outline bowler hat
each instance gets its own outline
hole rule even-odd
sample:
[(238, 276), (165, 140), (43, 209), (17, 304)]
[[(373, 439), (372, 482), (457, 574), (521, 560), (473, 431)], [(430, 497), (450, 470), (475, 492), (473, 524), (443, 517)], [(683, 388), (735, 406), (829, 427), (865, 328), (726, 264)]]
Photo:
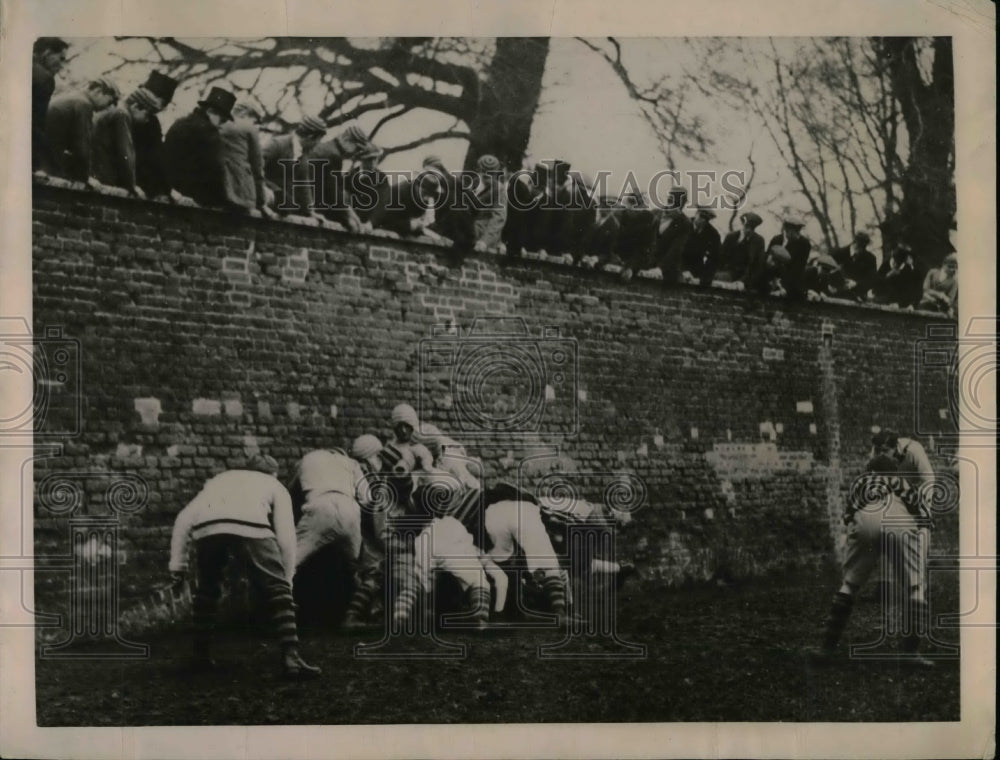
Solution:
[(743, 222), (750, 225), (751, 227), (755, 228), (761, 224), (763, 220), (759, 215), (754, 212), (746, 212), (740, 217)]
[(170, 103), (179, 84), (178, 80), (154, 70), (150, 72), (149, 76), (143, 86), (162, 102), (161, 108), (165, 107)]
[(871, 239), (867, 232), (862, 231), (858, 231), (854, 236), (854, 240), (861, 243), (866, 244), (870, 243)]
[(708, 219), (714, 219), (717, 215), (715, 211), (707, 208), (701, 208), (696, 211), (696, 216), (702, 216)]
[(207, 96), (202, 100), (198, 102), (199, 106), (206, 109), (210, 108), (220, 113), (225, 121), (232, 120), (231, 111), (236, 99), (232, 93), (217, 87), (212, 87)]

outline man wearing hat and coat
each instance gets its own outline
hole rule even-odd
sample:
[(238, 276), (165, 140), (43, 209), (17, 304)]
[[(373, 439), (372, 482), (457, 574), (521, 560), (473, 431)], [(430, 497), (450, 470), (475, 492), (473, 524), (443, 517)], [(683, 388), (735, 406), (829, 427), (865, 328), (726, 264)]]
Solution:
[(232, 112), (233, 119), (220, 126), (223, 154), (223, 164), (227, 196), (234, 205), (248, 212), (256, 210), (267, 213), (264, 177), (264, 169), (258, 124), (261, 117), (260, 111), (250, 103), (243, 102), (235, 105)]
[(136, 126), (145, 122), (159, 110), (159, 101), (143, 87), (139, 87), (127, 97), (124, 104), (110, 107), (99, 113), (94, 121), (92, 152), (93, 175), (101, 184), (124, 189), (143, 198), (146, 194), (136, 184), (136, 154), (133, 135)]
[(48, 149), (46, 133), (46, 115), (55, 87), (55, 78), (65, 63), (68, 43), (58, 37), (39, 37), (33, 45), (32, 92), (32, 171), (39, 170), (52, 163), (48, 155)]
[[(332, 221), (342, 225), (354, 232), (361, 232), (365, 224), (352, 205), (351, 185), (348, 181), (348, 172), (352, 173), (357, 169), (372, 171), (375, 163), (382, 156), (382, 151), (370, 141), (364, 131), (356, 125), (350, 125), (332, 139), (318, 143), (309, 153), (309, 160), (317, 162), (314, 205), (320, 213)], [(347, 161), (353, 165), (345, 172)]]
[[(133, 122), (132, 135), (135, 152), (135, 164), (136, 184), (150, 198), (165, 200), (169, 198), (171, 189), (167, 179), (163, 161), (163, 129), (157, 114), (152, 112), (144, 122)], [(170, 105), (179, 81), (154, 70), (149, 75), (142, 88), (153, 96), (158, 104), (158, 112)]]
[(875, 256), (867, 249), (870, 242), (870, 237), (865, 231), (859, 231), (855, 234), (852, 246), (847, 246), (836, 249), (831, 254), (838, 263), (845, 278), (854, 285), (848, 285), (850, 295), (858, 299), (864, 299), (877, 273), (877, 264)]
[(222, 123), (230, 120), (235, 97), (232, 93), (213, 86), (208, 94), (191, 113), (175, 121), (167, 133), (164, 143), (163, 155), (167, 177), (174, 191), (193, 200), (202, 206), (222, 208), (231, 207), (225, 188), (225, 178), (222, 160), (222, 142), (219, 130)]
[(497, 250), (503, 252), (501, 239), (507, 216), (506, 198), (504, 194), (505, 186), (505, 178), (503, 168), (498, 158), (490, 154), (484, 154), (477, 159), (475, 169), (479, 181), (474, 189), (475, 205), (473, 212), (474, 246), (476, 251)]
[(51, 164), (46, 170), (50, 174), (81, 182), (90, 182), (92, 174), (92, 144), (94, 115), (117, 102), (120, 95), (117, 85), (109, 79), (103, 77), (90, 82), (86, 90), (66, 93), (51, 99), (46, 116), (46, 133)]
[(745, 212), (740, 217), (741, 229), (728, 233), (722, 242), (720, 252), (720, 265), (715, 277), (718, 281), (737, 283), (737, 289), (741, 290), (750, 286), (752, 265), (757, 265), (764, 260), (765, 240), (755, 231), (763, 221), (756, 212)]
[(687, 200), (687, 192), (684, 188), (676, 187), (669, 192), (667, 206), (664, 210), (658, 227), (654, 255), (657, 266), (661, 272), (664, 283), (676, 283), (680, 278), (683, 265), (684, 252), (694, 229), (693, 223), (683, 210)]
[(317, 160), (314, 164), (311, 159), (318, 158), (313, 151), (319, 145), (327, 130), (326, 124), (318, 117), (306, 114), (290, 133), (273, 138), (264, 144), (262, 149), (265, 181), (274, 196), (274, 208), (278, 213), (296, 215), (314, 219), (317, 224), (324, 224), (326, 220), (318, 212), (318, 205), (322, 203), (323, 197), (317, 195), (317, 184), (325, 179), (323, 161)]
[(703, 286), (710, 286), (718, 269), (721, 244), (721, 235), (711, 222), (717, 215), (712, 209), (702, 208), (697, 211), (694, 218), (692, 231), (686, 242), (682, 257), (683, 271)]
[(196, 548), (197, 584), (193, 597), (194, 663), (198, 669), (211, 669), (215, 664), (210, 655), (211, 635), (226, 566), (231, 555), (235, 554), (244, 560), (252, 580), (267, 597), (272, 622), (281, 643), (283, 672), (289, 678), (317, 677), (321, 670), (304, 662), (299, 653), (292, 585), (295, 570), (296, 537), (289, 492), (276, 478), (280, 468), (274, 458), (256, 453), (245, 468), (228, 470), (210, 479), (199, 493), (176, 517), (171, 538), (169, 568), (175, 589), (183, 585), (187, 566), (187, 540), (192, 536)]
[(788, 255), (788, 261), (778, 264), (781, 276), (781, 285), (788, 297), (794, 299), (800, 299), (805, 297), (805, 274), (811, 250), (811, 242), (800, 232), (806, 223), (794, 215), (784, 218), (781, 234), (772, 238), (768, 246), (768, 250), (777, 248), (786, 251)]

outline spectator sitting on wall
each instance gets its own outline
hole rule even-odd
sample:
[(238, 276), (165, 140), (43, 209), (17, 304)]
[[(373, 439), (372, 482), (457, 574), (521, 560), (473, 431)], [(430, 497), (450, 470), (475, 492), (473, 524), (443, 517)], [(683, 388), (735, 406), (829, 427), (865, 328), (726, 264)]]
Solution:
[(847, 282), (848, 291), (845, 295), (859, 299), (865, 298), (870, 288), (877, 271), (877, 264), (875, 256), (867, 249), (871, 239), (867, 233), (860, 231), (854, 235), (853, 246), (847, 246), (833, 250), (831, 254), (840, 267)]
[(728, 233), (722, 243), (720, 253), (720, 266), (715, 275), (716, 280), (728, 283), (735, 283), (735, 289), (742, 290), (750, 285), (752, 265), (762, 266), (765, 259), (765, 241), (755, 230), (763, 222), (760, 216), (753, 212), (746, 212), (740, 216), (741, 229)]
[(222, 124), (219, 131), (222, 142), (222, 158), (227, 198), (234, 206), (247, 211), (258, 210), (268, 215), (274, 214), (266, 205), (267, 195), (264, 177), (262, 150), (258, 128), (261, 118), (261, 112), (249, 102), (236, 103), (232, 111), (233, 119)]
[(912, 250), (907, 244), (899, 244), (884, 262), (878, 271), (869, 299), (875, 303), (893, 305), (903, 308), (915, 305), (920, 296), (920, 279), (913, 261)]
[(33, 45), (32, 86), (32, 146), (31, 150), (33, 171), (53, 166), (53, 162), (48, 152), (46, 129), (46, 116), (50, 101), (55, 89), (55, 77), (65, 64), (68, 43), (58, 37), (39, 37)]
[(437, 174), (442, 193), (434, 211), (434, 220), (427, 228), (441, 238), (451, 241), (452, 261), (456, 262), (472, 251), (475, 241), (474, 216), (474, 200), (460, 198), (457, 178), (447, 170), (439, 156), (430, 155), (423, 160), (422, 172)]
[(569, 254), (577, 261), (582, 257), (587, 234), (595, 217), (595, 211), (587, 201), (582, 179), (579, 175), (571, 172), (571, 165), (566, 161), (555, 159), (536, 163), (531, 181), (536, 201), (523, 217), (526, 228), (523, 235), (523, 244), (525, 249), (553, 256)]
[(804, 284), (809, 300), (824, 300), (828, 298), (844, 298), (849, 290), (848, 283), (836, 261), (831, 255), (823, 254), (810, 261), (804, 276)]
[(132, 136), (135, 153), (135, 165), (136, 183), (143, 191), (147, 197), (162, 200), (169, 199), (171, 189), (166, 176), (163, 154), (163, 130), (157, 114), (169, 105), (179, 84), (177, 80), (153, 70), (142, 87), (155, 98), (159, 106), (156, 112), (150, 113), (143, 122), (132, 122)]
[(929, 270), (923, 284), (923, 294), (918, 308), (944, 312), (951, 316), (955, 316), (957, 308), (958, 285), (957, 274), (957, 254), (951, 253), (944, 259), (941, 267)]
[(636, 191), (624, 194), (621, 200), (621, 208), (618, 214), (619, 230), (616, 249), (612, 253), (612, 262), (625, 266), (634, 266), (634, 268), (651, 265), (656, 239), (658, 220), (656, 214), (648, 207), (642, 194)]
[(71, 92), (52, 98), (46, 116), (46, 133), (51, 163), (47, 170), (50, 174), (81, 182), (92, 182), (92, 146), (94, 114), (101, 111), (117, 102), (120, 95), (117, 85), (106, 77), (91, 81), (86, 90)]
[(313, 152), (326, 133), (326, 124), (317, 117), (306, 114), (292, 132), (271, 139), (262, 147), (265, 181), (267, 186), (273, 194), (274, 209), (281, 214), (301, 216), (312, 220), (314, 224), (321, 225), (326, 223), (327, 219), (319, 214), (317, 206), (324, 199), (316, 197), (316, 183), (323, 170), (322, 160), (312, 164), (310, 159), (322, 157), (314, 156)]
[(503, 168), (496, 156), (485, 154), (477, 159), (475, 169), (478, 179), (474, 192), (475, 200), (475, 207), (473, 211), (474, 247), (476, 251), (498, 250), (501, 254), (505, 253), (501, 239), (507, 216), (507, 208), (505, 194), (506, 183)]
[(585, 256), (582, 263), (591, 268), (611, 264), (621, 266), (622, 262), (618, 255), (618, 241), (621, 227), (620, 218), (622, 211), (614, 197), (603, 195), (598, 198), (595, 221), (588, 233), (583, 248)]
[(671, 190), (668, 196), (668, 203), (662, 214), (657, 230), (654, 254), (654, 259), (660, 275), (666, 284), (676, 282), (680, 279), (683, 263), (683, 254), (694, 229), (691, 221), (683, 212), (687, 197), (686, 189), (677, 187)]
[(223, 146), (219, 127), (232, 118), (231, 113), (235, 100), (234, 94), (214, 86), (191, 113), (178, 119), (167, 132), (163, 146), (164, 166), (167, 178), (173, 189), (172, 195), (176, 200), (186, 196), (202, 206), (222, 208), (230, 208), (231, 204), (227, 196), (223, 163)]
[[(360, 127), (351, 125), (331, 139), (318, 144), (310, 151), (309, 159), (322, 161), (316, 168), (316, 206), (324, 216), (354, 232), (371, 231), (371, 226), (365, 224), (352, 202), (352, 188), (347, 179), (361, 171), (373, 173), (382, 154), (381, 149), (374, 145)], [(366, 218), (370, 215), (374, 200), (360, 206), (368, 206)], [(370, 182), (368, 187), (373, 188), (378, 183)]]
[(538, 171), (521, 170), (515, 173), (507, 182), (507, 215), (502, 237), (508, 256), (520, 257), (525, 250), (533, 250), (532, 228), (537, 206), (541, 201), (543, 193), (538, 183)]
[(710, 286), (719, 264), (721, 237), (717, 229), (712, 225), (711, 220), (717, 216), (712, 209), (703, 208), (696, 212), (693, 222), (693, 230), (687, 241), (682, 256), (685, 281), (696, 282), (703, 286)]
[(438, 172), (424, 171), (413, 180), (404, 180), (392, 187), (379, 198), (379, 205), (373, 213), (371, 221), (374, 227), (386, 230), (402, 237), (413, 237), (426, 236), (436, 240), (441, 240), (440, 236), (431, 229), (436, 217), (436, 207), (441, 204), (444, 193), (443, 180)]
[[(798, 299), (805, 297), (805, 288), (804, 277), (811, 250), (811, 243), (802, 233), (802, 228), (806, 225), (799, 217), (790, 216), (783, 219), (782, 234), (774, 237), (769, 244), (768, 249), (780, 248), (787, 252), (789, 258), (783, 263), (779, 264), (781, 284), (781, 289), (789, 298)], [(784, 259), (784, 255), (778, 258)]]
[(133, 135), (135, 125), (143, 123), (159, 110), (159, 100), (143, 87), (139, 87), (126, 98), (124, 105), (115, 105), (100, 112), (94, 120), (92, 144), (92, 164), (94, 177), (104, 185), (122, 188), (135, 195), (145, 198), (145, 193), (136, 184), (136, 154)]
[(348, 171), (345, 186), (346, 226), (354, 232), (373, 232), (373, 226), (371, 220), (375, 210), (379, 207), (381, 198), (386, 198), (390, 190), (389, 178), (377, 168), (384, 152), (374, 144), (364, 149), (352, 161), (352, 165)]

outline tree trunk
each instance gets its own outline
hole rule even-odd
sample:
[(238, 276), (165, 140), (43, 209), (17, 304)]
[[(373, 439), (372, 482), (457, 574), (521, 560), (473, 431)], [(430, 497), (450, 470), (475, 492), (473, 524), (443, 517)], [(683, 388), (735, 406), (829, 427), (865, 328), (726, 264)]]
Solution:
[(954, 179), (954, 77), (951, 37), (933, 38), (933, 59), (930, 82), (924, 82), (919, 66), (915, 38), (882, 38), (882, 52), (888, 58), (890, 79), (906, 127), (909, 154), (902, 180), (902, 197), (898, 212), (883, 225), (883, 247), (901, 242), (911, 245), (918, 265), (924, 269), (938, 266), (950, 250), (949, 231), (953, 228), (956, 210)]
[(538, 104), (549, 46), (549, 38), (523, 38), (505, 37), (497, 39), (496, 52), (486, 72), (486, 82), (481, 86), (478, 108), (471, 124), (469, 145), (464, 168), (471, 169), (480, 156), (487, 153), (495, 155), (507, 170), (519, 170), (529, 142), (531, 127)]

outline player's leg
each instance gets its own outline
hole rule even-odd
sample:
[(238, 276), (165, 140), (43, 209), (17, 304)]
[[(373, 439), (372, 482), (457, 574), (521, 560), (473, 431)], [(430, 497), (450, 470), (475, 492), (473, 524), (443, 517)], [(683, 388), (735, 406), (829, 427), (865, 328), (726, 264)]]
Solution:
[(194, 635), (193, 648), (194, 667), (211, 668), (215, 664), (211, 657), (211, 639), (216, 620), (218, 604), (221, 593), (224, 570), (229, 557), (229, 550), (233, 537), (223, 534), (206, 537), (196, 541), (197, 584), (192, 601), (192, 611)]
[(929, 530), (925, 528), (898, 531), (897, 538), (898, 542), (897, 559), (900, 564), (899, 574), (907, 585), (908, 591), (904, 603), (903, 616), (903, 637), (901, 643), (901, 650), (913, 663), (923, 666), (932, 666), (933, 662), (917, 654), (921, 637), (929, 633), (929, 617), (926, 596), (926, 564), (929, 540)]
[(539, 584), (552, 612), (560, 616), (565, 616), (567, 607), (567, 585), (556, 554), (540, 516), (538, 507), (530, 503), (522, 503), (511, 518), (517, 520), (516, 529), (517, 540), (524, 552), (528, 570)]
[(823, 651), (828, 654), (835, 652), (852, 611), (856, 594), (868, 579), (878, 561), (880, 550), (880, 534), (881, 512), (861, 510), (857, 512), (848, 527), (846, 552), (843, 567), (843, 578), (841, 586), (832, 599), (825, 623), (822, 643)]
[(319, 668), (307, 664), (299, 654), (296, 620), (291, 584), (287, 580), (279, 548), (275, 538), (260, 539), (242, 539), (241, 546), (246, 559), (252, 582), (256, 584), (267, 600), (271, 621), (280, 641), (285, 676), (294, 678), (317, 677), (321, 672)]

